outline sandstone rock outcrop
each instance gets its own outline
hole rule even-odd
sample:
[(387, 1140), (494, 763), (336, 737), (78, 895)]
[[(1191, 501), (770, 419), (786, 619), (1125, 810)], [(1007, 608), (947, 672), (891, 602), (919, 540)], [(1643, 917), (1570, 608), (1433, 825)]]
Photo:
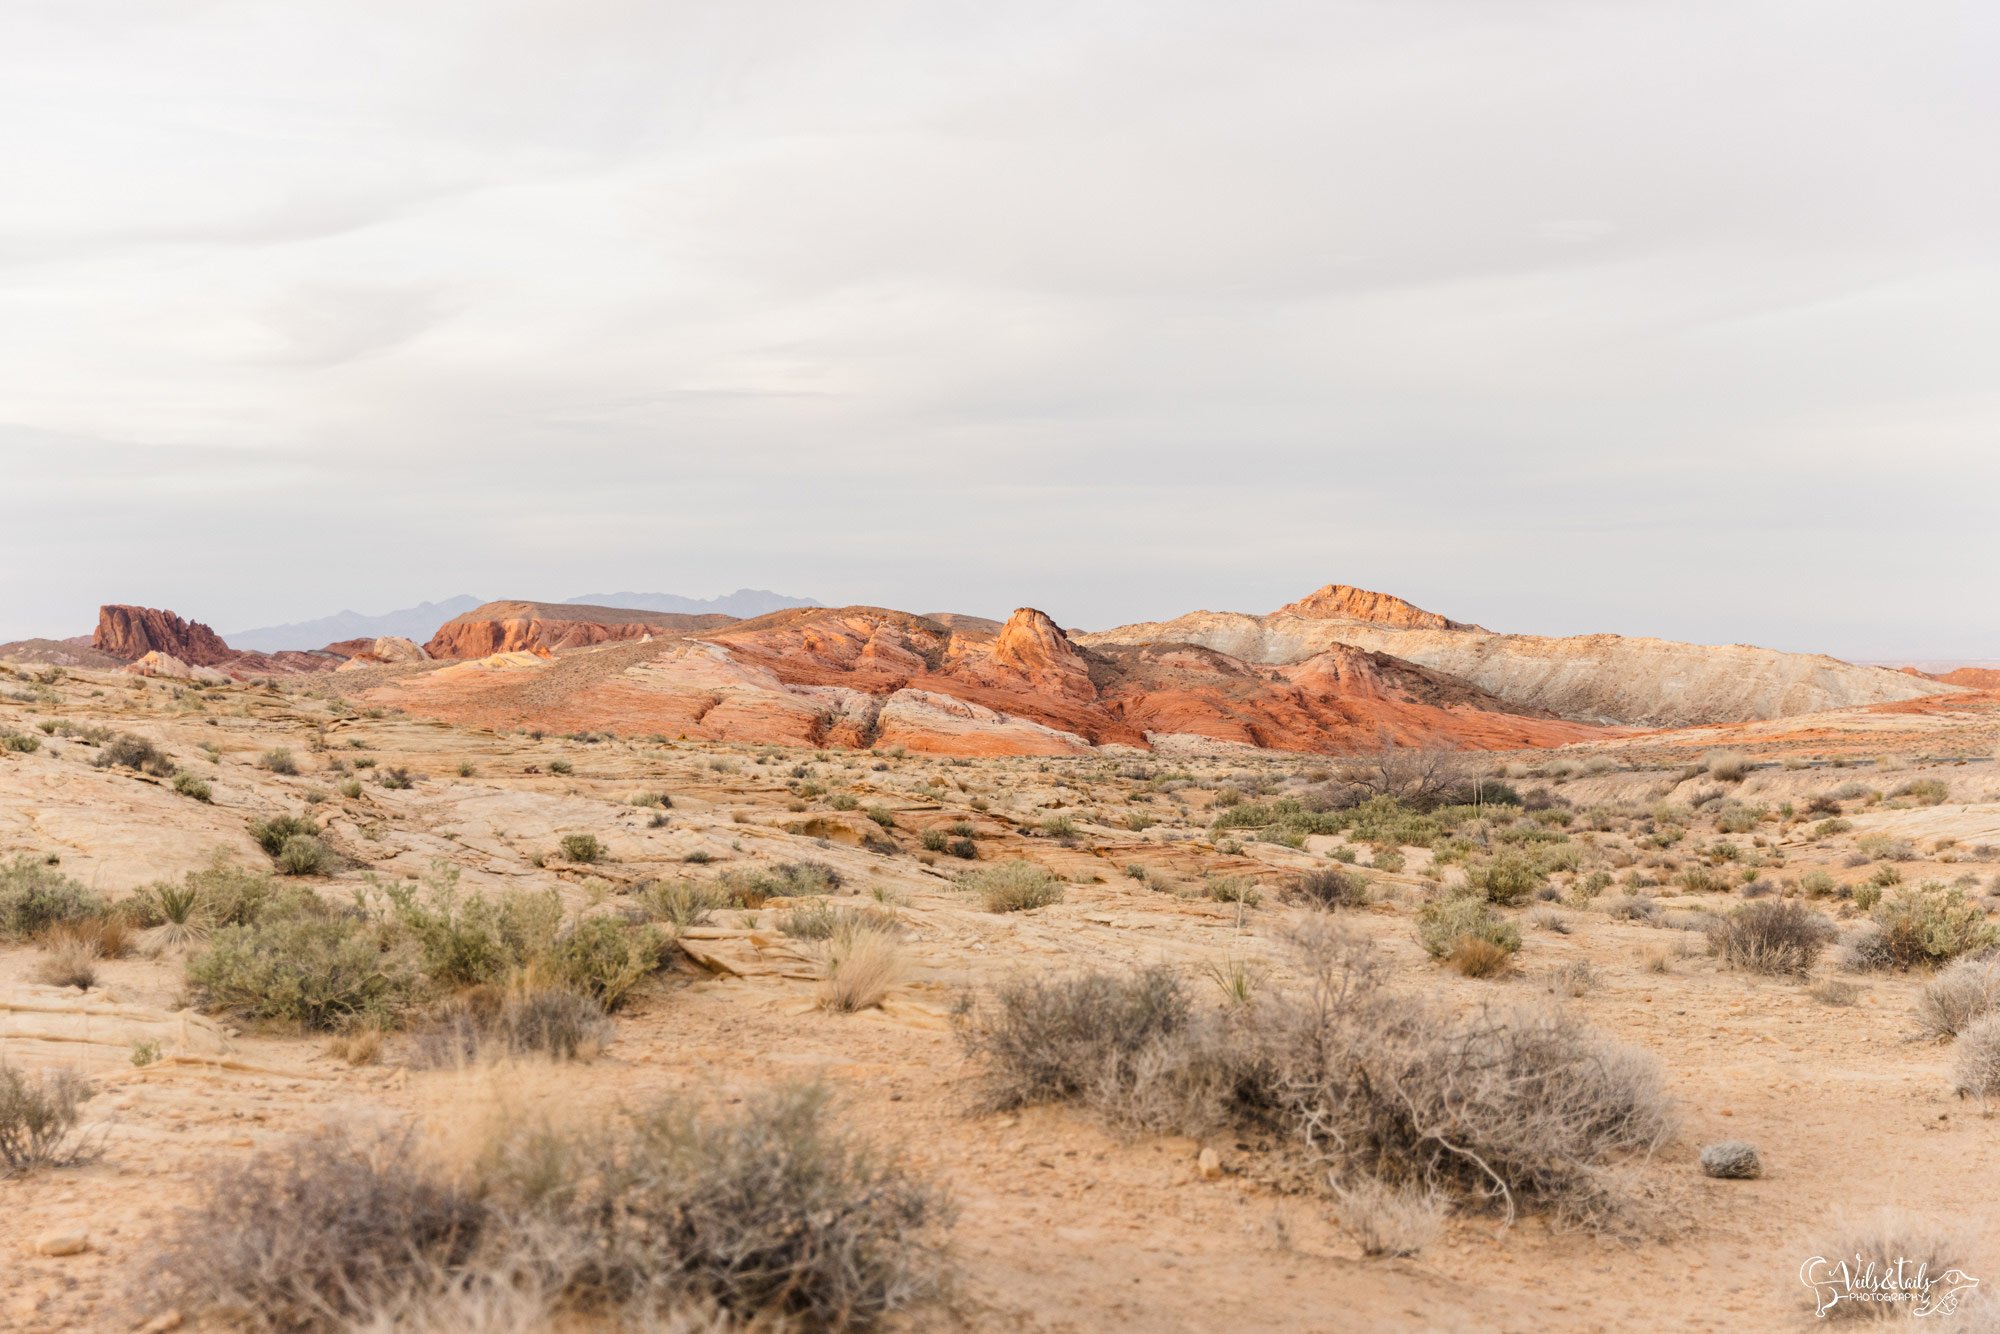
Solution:
[(432, 659), (478, 659), (497, 653), (537, 649), (555, 650), (609, 642), (700, 632), (736, 623), (735, 618), (721, 615), (691, 615), (569, 604), (500, 601), (485, 604), (444, 624), (423, 647)]
[(323, 652), (344, 659), (338, 670), (358, 669), (370, 666), (425, 662), (431, 657), (422, 647), (411, 640), (400, 636), (383, 636), (372, 639), (350, 640), (328, 645)]
[[(1355, 647), (1418, 664), (1476, 686), (1510, 706), (1589, 723), (1671, 727), (1777, 718), (1901, 700), (1953, 691), (1955, 686), (1877, 667), (1859, 666), (1820, 655), (1787, 653), (1744, 645), (1710, 646), (1605, 634), (1557, 638), (1501, 634), (1462, 624), (1397, 623), (1412, 618), (1367, 596), (1352, 597), (1333, 586), (1267, 616), (1199, 611), (1165, 622), (1136, 624), (1076, 637), (1082, 646), (1196, 644), (1251, 662), (1279, 665), (1297, 664), (1336, 645)], [(1342, 609), (1387, 615), (1387, 621), (1325, 615)]]
[(156, 650), (192, 665), (216, 666), (238, 655), (206, 624), (187, 621), (170, 611), (120, 604), (101, 606), (98, 623), (92, 638), (92, 648), (131, 663)]
[(184, 680), (209, 684), (219, 684), (232, 679), (225, 672), (208, 666), (193, 666), (171, 655), (153, 650), (119, 670), (132, 674), (163, 679)]
[(1401, 598), (1341, 584), (1329, 584), (1271, 614), (1314, 620), (1352, 620), (1397, 627), (1442, 630), (1480, 629), (1476, 626), (1450, 620), (1442, 615), (1421, 609)]
[(1044, 613), (1024, 607), (1002, 624), (968, 617), (934, 618), (870, 607), (786, 610), (710, 633), (604, 645), (539, 660), (520, 650), (411, 674), (370, 690), (368, 698), (436, 717), (488, 726), (534, 726), (817, 746), (901, 745), (919, 752), (976, 755), (1064, 755), (1111, 745), (1147, 749), (1158, 736), (1310, 752), (1353, 752), (1390, 740), (1500, 748), (1559, 745), (1600, 735), (1602, 730), (1508, 705), (1474, 686), (1387, 656), (1339, 646), (1282, 668), (1247, 663), (1212, 650), (1184, 645), (1083, 649)]

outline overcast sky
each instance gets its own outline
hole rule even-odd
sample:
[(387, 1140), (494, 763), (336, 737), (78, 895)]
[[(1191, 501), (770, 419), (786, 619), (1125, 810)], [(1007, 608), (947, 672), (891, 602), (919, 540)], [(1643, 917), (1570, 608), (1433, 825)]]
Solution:
[(472, 594), (555, 598), (608, 588), (706, 595), (748, 584), (838, 602), (996, 614), (1027, 603), (1088, 629), (1202, 607), (1264, 611), (1334, 580), (1387, 590), (1488, 627), (1553, 634), (1606, 630), (1880, 657), (2000, 655), (2000, 7), (1979, 3), (1386, 1), (1374, 3), (796, 3), (6, 0), (0, 34), (0, 638), (87, 630), (101, 600), (167, 606), (225, 629)]

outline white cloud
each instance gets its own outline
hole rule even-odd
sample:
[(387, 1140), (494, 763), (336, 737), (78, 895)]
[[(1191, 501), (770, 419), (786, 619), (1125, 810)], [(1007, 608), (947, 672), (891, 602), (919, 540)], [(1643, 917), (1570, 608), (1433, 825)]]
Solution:
[[(77, 628), (99, 598), (160, 601), (219, 623), (256, 623), (476, 589), (521, 596), (640, 584), (698, 594), (751, 583), (837, 599), (990, 612), (1031, 600), (1084, 625), (1208, 606), (1272, 607), (1329, 578), (1381, 585), (1488, 625), (1567, 631), (1600, 627), (1861, 653), (2000, 653), (2000, 631), (1957, 613), (1993, 600), (1986, 543), (2000, 476), (1987, 350), (2000, 332), (2000, 188), (1989, 169), (2000, 110), (1974, 51), (1987, 14), (1860, 5), (1294, 4), (1015, 5), (520, 3), (103, 6), (14, 4), (0, 18), (0, 423), (0, 466), (18, 503), (0, 534), (0, 637)], [(1829, 561), (1908, 569), (1893, 599), (1846, 599)]]

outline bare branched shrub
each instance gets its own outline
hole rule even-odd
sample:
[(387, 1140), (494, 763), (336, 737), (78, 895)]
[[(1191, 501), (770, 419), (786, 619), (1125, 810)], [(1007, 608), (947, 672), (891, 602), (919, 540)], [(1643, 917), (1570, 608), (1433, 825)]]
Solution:
[(1917, 1002), (1916, 1016), (1921, 1036), (1936, 1039), (1954, 1037), (1977, 1020), (2000, 1008), (2000, 959), (1966, 959), (1954, 963), (1923, 986)]
[(450, 1172), (404, 1135), (367, 1139), (333, 1128), (218, 1175), (168, 1234), (154, 1270), (160, 1298), (259, 1329), (544, 1329), (568, 1315), (621, 1317), (641, 1328), (694, 1332), (739, 1327), (861, 1331), (939, 1292), (948, 1274), (941, 1241), (951, 1208), (935, 1189), (831, 1127), (819, 1088), (789, 1088), (753, 1101), (727, 1118), (712, 1118), (687, 1103), (668, 1101), (612, 1122), (561, 1131), (540, 1120), (511, 1124), (467, 1172)]
[(95, 1158), (101, 1145), (97, 1137), (78, 1131), (81, 1105), (95, 1093), (93, 1087), (82, 1077), (66, 1069), (37, 1074), (21, 1071), (0, 1060), (0, 1176), (24, 1173), (38, 1168), (77, 1165)]
[(1364, 943), (1323, 927), (1297, 936), (1309, 983), (1302, 993), (1267, 992), (1218, 1013), (1197, 1014), (1174, 976), (1158, 969), (1122, 977), (1100, 973), (1062, 980), (1028, 979), (1004, 985), (986, 1005), (960, 1016), (967, 1049), (984, 1061), (989, 1106), (1077, 1099), (1109, 1113), (1126, 1106), (1191, 1110), (1277, 1131), (1346, 1186), (1362, 1179), (1499, 1205), (1511, 1215), (1518, 1202), (1540, 1203), (1583, 1222), (1604, 1219), (1617, 1203), (1602, 1170), (1620, 1156), (1651, 1152), (1672, 1133), (1675, 1118), (1652, 1059), (1599, 1037), (1563, 1011), (1537, 1006), (1490, 1008), (1462, 1017), (1384, 986), (1382, 968)]
[(1335, 1185), (1334, 1213), (1342, 1228), (1356, 1239), (1365, 1255), (1403, 1257), (1417, 1255), (1438, 1237), (1449, 1209), (1448, 1201), (1436, 1190), (1408, 1185), (1393, 1187), (1365, 1177), (1349, 1186)]
[(1328, 868), (1308, 871), (1300, 875), (1287, 886), (1285, 897), (1308, 907), (1327, 910), (1365, 906), (1369, 898), (1369, 887), (1366, 879), (1354, 873)]
[(166, 1295), (196, 1309), (234, 1310), (259, 1329), (312, 1330), (338, 1328), (348, 1319), (394, 1303), (425, 1273), (450, 1272), (472, 1263), (489, 1221), (488, 1208), (473, 1192), (445, 1182), (425, 1167), (408, 1135), (367, 1139), (332, 1126), (297, 1141), (285, 1153), (267, 1153), (211, 1177), (199, 1203), (166, 1236), (156, 1272)]
[(570, 1303), (586, 1308), (709, 1302), (741, 1319), (787, 1317), (807, 1329), (858, 1330), (936, 1294), (945, 1273), (939, 1240), (952, 1209), (934, 1188), (835, 1129), (829, 1122), (825, 1090), (810, 1086), (783, 1089), (755, 1100), (728, 1118), (710, 1117), (686, 1102), (664, 1102), (605, 1135), (553, 1141), (532, 1132), (517, 1142), (497, 1169), (496, 1194), (512, 1208), (581, 1242), (563, 1286)]
[(1968, 1025), (1958, 1036), (1953, 1072), (1955, 1089), (1960, 1095), (1978, 1098), (1983, 1103), (2000, 1095), (2000, 1015), (1990, 1014)]
[(1465, 752), (1439, 747), (1400, 747), (1387, 742), (1371, 754), (1350, 759), (1339, 766), (1338, 780), (1347, 790), (1343, 804), (1354, 805), (1373, 796), (1390, 796), (1422, 811), (1457, 800), (1469, 801), (1475, 775)]
[(1728, 966), (1756, 973), (1802, 975), (1808, 973), (1825, 947), (1835, 939), (1834, 927), (1826, 918), (1795, 900), (1761, 900), (1742, 906), (1715, 923), (1707, 932), (1711, 951)]
[(1575, 960), (1550, 970), (1546, 979), (1546, 988), (1551, 995), (1571, 999), (1579, 998), (1596, 990), (1601, 984), (1601, 977), (1597, 969), (1587, 960)]

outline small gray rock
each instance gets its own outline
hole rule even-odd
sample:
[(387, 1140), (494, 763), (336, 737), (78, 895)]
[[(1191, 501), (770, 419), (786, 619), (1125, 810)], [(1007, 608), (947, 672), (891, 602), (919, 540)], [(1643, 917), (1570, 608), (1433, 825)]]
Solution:
[(1726, 1141), (1703, 1148), (1700, 1157), (1701, 1166), (1706, 1176), (1723, 1179), (1755, 1179), (1762, 1175), (1761, 1156), (1753, 1145), (1738, 1141)]

